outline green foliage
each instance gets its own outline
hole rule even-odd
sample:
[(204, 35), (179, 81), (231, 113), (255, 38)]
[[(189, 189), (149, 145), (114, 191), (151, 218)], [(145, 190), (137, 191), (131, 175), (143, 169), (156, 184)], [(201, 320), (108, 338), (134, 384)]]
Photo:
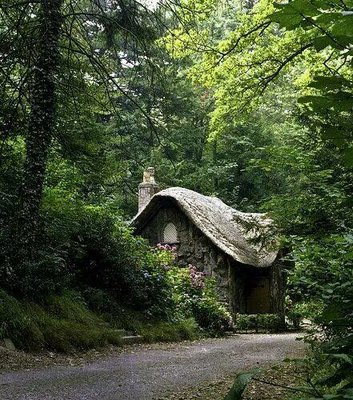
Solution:
[(78, 295), (73, 293), (68, 293), (63, 296), (56, 296), (49, 299), (42, 305), (20, 301), (2, 291), (0, 295), (0, 317), (1, 325), (0, 338), (10, 338), (17, 348), (32, 351), (37, 351), (44, 348), (61, 352), (71, 352), (77, 349), (87, 349), (112, 344), (119, 345), (121, 342), (119, 333), (105, 324), (103, 320), (89, 310)]
[(232, 318), (227, 310), (226, 306), (219, 304), (219, 299), (205, 297), (198, 299), (194, 299), (192, 306), (192, 312), (196, 321), (197, 321), (198, 325), (208, 333), (216, 336), (225, 332), (232, 330), (233, 326)]
[[(126, 308), (124, 305), (120, 304), (118, 300), (112, 294), (107, 291), (103, 289), (94, 288), (90, 287), (86, 287), (81, 290), (82, 295), (89, 308), (99, 315), (105, 320), (116, 325), (120, 323), (120, 321), (125, 321), (126, 319), (124, 312)], [(131, 327), (121, 326), (123, 328), (129, 328)]]
[[(336, 165), (332, 165), (330, 175), (335, 176), (335, 182), (328, 181), (329, 185), (320, 184), (320, 192), (316, 196), (327, 216), (325, 225), (326, 231), (320, 229), (316, 234), (304, 239), (294, 238), (295, 247), (294, 256), (297, 266), (290, 278), (292, 298), (303, 301), (308, 297), (320, 302), (322, 306), (316, 312), (315, 320), (323, 329), (325, 336), (321, 348), (327, 354), (326, 359), (321, 365), (332, 365), (328, 375), (322, 377), (318, 383), (318, 398), (332, 398), (337, 399), (350, 398), (352, 389), (351, 359), (352, 339), (352, 320), (351, 315), (352, 293), (352, 228), (350, 216), (352, 212), (351, 192), (346, 177), (351, 176), (352, 156), (351, 148), (352, 86), (351, 65), (347, 58), (352, 40), (352, 18), (350, 9), (352, 5), (338, 2), (320, 1), (310, 3), (297, 0), (286, 4), (277, 5), (278, 10), (270, 18), (288, 31), (305, 32), (313, 37), (312, 44), (318, 54), (326, 56), (325, 70), (315, 73), (308, 87), (308, 92), (298, 100), (303, 106), (303, 112), (313, 129), (320, 134), (325, 144), (334, 149), (331, 154), (336, 161)], [(310, 219), (306, 217), (302, 221), (307, 224)], [(324, 161), (320, 160), (321, 169)], [(322, 190), (326, 185), (327, 191)]]
[(329, 354), (325, 353), (319, 340), (311, 341), (312, 349), (311, 355), (304, 360), (303, 366), (309, 374), (307, 385), (297, 388), (303, 393), (293, 396), (293, 400), (315, 399), (323, 400), (326, 399), (336, 399), (341, 400), (346, 399), (350, 399), (352, 390), (352, 380), (351, 376), (352, 360), (351, 356), (343, 353)]
[[(73, 4), (61, 1), (55, 1), (55, 21), (48, 18), (46, 30), (54, 29), (57, 34), (47, 57), (42, 57), (46, 43), (40, 40), (47, 35), (37, 35), (43, 25), (44, 3), (23, 3), (16, 0), (0, 6), (1, 38), (3, 43), (0, 52), (6, 59), (0, 72), (1, 91), (3, 102), (0, 108), (1, 158), (0, 209), (0, 228), (11, 232), (0, 239), (1, 255), (0, 274), (7, 288), (21, 295), (42, 296), (61, 289), (58, 276), (64, 276), (67, 269), (66, 254), (72, 243), (65, 242), (60, 250), (56, 244), (66, 232), (58, 230), (52, 244), (43, 230), (43, 225), (50, 229), (58, 220), (50, 221), (52, 214), (37, 213), (49, 191), (59, 204), (62, 199), (67, 203), (78, 199), (89, 204), (109, 203), (124, 205), (131, 215), (137, 200), (126, 202), (127, 194), (132, 188), (127, 186), (126, 177), (129, 168), (135, 171), (137, 152), (141, 157), (142, 149), (135, 151), (134, 144), (142, 143), (140, 126), (147, 138), (157, 133), (157, 119), (148, 114), (164, 97), (162, 93), (154, 98), (156, 93), (164, 90), (162, 78), (154, 95), (150, 78), (136, 84), (135, 75), (147, 77), (152, 63), (158, 71), (157, 60), (153, 61), (152, 43), (156, 39), (158, 27), (153, 25), (154, 19), (153, 12), (133, 0), (115, 9), (111, 4), (99, 8), (84, 1)], [(33, 85), (33, 73), (36, 78), (44, 71), (36, 65), (40, 62), (50, 64), (52, 73), (48, 74), (50, 94), (41, 104), (34, 106), (34, 93), (39, 95), (45, 90), (36, 90), (38, 85), (46, 83), (45, 79), (36, 79), (37, 85)], [(38, 284), (35, 278), (40, 275), (49, 277), (37, 291), (31, 289)], [(27, 240), (22, 235), (36, 241), (21, 251), (19, 247), (26, 247)], [(31, 207), (36, 210), (30, 215), (22, 215)], [(33, 124), (43, 134), (36, 134), (36, 130), (27, 128)], [(62, 29), (55, 29), (54, 22), (60, 23)], [(125, 130), (130, 125), (136, 128), (133, 132)], [(35, 114), (39, 109), (43, 118)], [(56, 18), (62, 13), (66, 18)], [(33, 104), (32, 117), (29, 115)]]
[(194, 319), (190, 318), (171, 322), (167, 322), (152, 318), (148, 315), (124, 308), (106, 292), (96, 289), (90, 289), (90, 293), (85, 296), (92, 301), (86, 304), (78, 292), (67, 292), (63, 295), (50, 297), (42, 304), (17, 300), (3, 291), (0, 292), (0, 338), (10, 338), (18, 349), (23, 349), (29, 351), (38, 351), (44, 349), (67, 353), (79, 350), (101, 347), (108, 344), (121, 345), (121, 334), (116, 328), (123, 328), (142, 334), (146, 342), (192, 340), (200, 337), (199, 328)]
[(192, 340), (200, 337), (200, 332), (199, 327), (193, 318), (177, 318), (174, 314), (170, 317), (170, 321), (166, 321), (165, 315), (162, 319), (149, 312), (142, 312), (127, 308), (123, 305), (118, 303), (109, 293), (100, 289), (87, 288), (84, 294), (85, 299), (90, 308), (96, 312), (106, 321), (113, 325), (139, 334), (143, 336), (145, 342)]
[[(97, 328), (100, 320), (86, 310), (80, 298), (56, 296), (74, 288), (82, 292), (87, 304), (108, 321), (144, 331), (148, 340), (193, 337), (194, 327), (191, 317), (206, 331), (217, 334), (230, 327), (229, 316), (218, 300), (214, 281), (186, 268), (170, 268), (172, 254), (149, 249), (141, 239), (133, 237), (125, 222), (136, 210), (136, 188), (148, 163), (157, 166), (157, 180), (164, 186), (182, 186), (213, 195), (244, 211), (266, 211), (270, 214), (292, 251), (289, 257), (296, 265), (289, 273), (289, 294), (294, 304), (288, 315), (293, 318), (310, 317), (323, 329), (329, 372), (323, 396), (349, 396), (351, 380), (349, 370), (352, 354), (352, 153), (352, 1), (298, 0), (277, 4), (270, 0), (261, 0), (246, 8), (237, 1), (183, 0), (180, 8), (170, 3), (173, 13), (156, 10), (156, 15), (132, 1), (117, 10), (93, 8), (85, 17), (87, 2), (63, 3), (63, 11), (72, 6), (63, 22), (60, 44), (61, 61), (55, 66), (55, 127), (52, 123), (49, 143), (42, 152), (36, 147), (44, 188), (36, 200), (40, 203), (38, 233), (29, 253), (22, 252), (17, 241), (18, 233), (31, 222), (17, 217), (24, 199), (20, 189), (29, 176), (23, 174), (28, 145), (30, 103), (28, 99), (33, 98), (33, 65), (38, 58), (37, 33), (39, 4), (13, 1), (0, 5), (1, 100), (0, 111), (0, 285), (21, 301), (1, 291), (1, 335), (11, 336), (18, 347), (29, 349), (47, 346), (64, 351), (117, 341), (113, 330)], [(258, 329), (261, 324), (267, 329), (278, 323), (269, 316), (238, 316), (237, 324)], [(166, 24), (158, 33), (153, 22), (158, 20)], [(38, 303), (25, 306), (24, 297)], [(168, 35), (151, 45), (165, 31)]]
[(347, 165), (352, 166), (352, 136), (350, 127), (349, 114), (351, 114), (353, 102), (352, 83), (352, 76), (350, 66), (347, 57), (349, 53), (353, 35), (353, 19), (348, 4), (323, 0), (314, 2), (314, 4), (299, 0), (285, 4), (279, 4), (275, 6), (280, 10), (271, 15), (270, 19), (287, 30), (304, 30), (314, 36), (312, 43), (316, 51), (325, 54), (331, 53), (326, 65), (327, 69), (325, 75), (316, 73), (309, 87), (315, 89), (308, 95), (304, 96), (299, 99), (301, 103), (307, 105), (312, 118), (316, 115), (320, 120), (318, 125), (323, 137), (333, 139), (337, 147), (342, 148), (344, 153), (344, 158)]
[[(64, 253), (55, 251), (48, 242), (42, 241), (43, 248), (37, 252), (35, 258), (24, 260), (21, 253), (17, 254), (9, 260), (5, 258), (5, 262), (0, 269), (0, 275), (3, 279), (3, 287), (17, 295), (19, 295), (34, 299), (40, 299), (50, 294), (59, 292), (68, 286), (69, 278), (69, 274), (65, 264)], [(11, 267), (13, 262), (17, 262), (16, 268)]]
[(346, 235), (332, 235), (328, 237), (319, 238), (322, 240), (314, 239), (300, 240), (300, 245), (297, 245), (293, 254), (296, 267), (289, 275), (289, 293), (292, 299), (298, 302), (309, 298), (326, 303), (325, 297), (328, 286), (334, 282), (344, 283), (351, 274), (351, 234), (347, 233)]
[(230, 315), (225, 306), (220, 303), (216, 288), (214, 279), (209, 277), (205, 277), (203, 273), (196, 270), (196, 268), (190, 265), (189, 267), (173, 267), (168, 271), (168, 275), (172, 282), (173, 290), (173, 298), (176, 304), (176, 309), (177, 315), (182, 318), (189, 317), (193, 317), (199, 326), (201, 328), (208, 333), (214, 335), (221, 334), (228, 330), (232, 329), (232, 320)]
[(17, 348), (28, 350), (38, 350), (44, 345), (44, 337), (38, 325), (27, 315), (26, 311), (21, 303), (13, 297), (1, 290), (0, 295), (0, 338), (10, 338)]
[(242, 395), (245, 389), (248, 384), (256, 375), (259, 371), (257, 369), (252, 371), (244, 373), (238, 374), (235, 380), (231, 389), (227, 395), (224, 399), (225, 400), (240, 400), (244, 397)]
[(286, 329), (285, 327), (283, 319), (281, 316), (274, 314), (256, 314), (252, 315), (238, 314), (237, 313), (235, 321), (235, 329), (242, 331), (248, 331), (248, 330), (257, 332), (261, 331), (272, 332), (280, 332)]
[(95, 216), (91, 212), (82, 223), (83, 233), (81, 233), (79, 246), (82, 250), (79, 259), (76, 255), (74, 262), (76, 266), (75, 276), (78, 284), (82, 284), (98, 288), (103, 288), (111, 292), (115, 298), (138, 310), (147, 312), (154, 316), (166, 316), (173, 307), (170, 291), (170, 287), (164, 270), (157, 255), (150, 252), (148, 248), (140, 238), (134, 238), (125, 223), (114, 220), (104, 212)]
[(142, 334), (146, 342), (166, 342), (186, 340), (192, 340), (197, 339), (200, 335), (199, 328), (197, 324), (193, 318), (190, 318), (179, 321), (169, 322), (161, 322), (147, 323), (143, 324), (138, 327), (138, 331)]
[[(323, 302), (319, 300), (313, 300), (309, 297), (312, 300), (299, 302), (293, 304), (293, 303), (289, 296), (287, 296), (286, 300), (286, 316), (292, 325), (294, 329), (299, 329), (301, 321), (305, 318), (311, 321), (316, 321), (317, 317), (323, 310)], [(292, 298), (296, 296), (293, 294), (296, 291), (292, 290)]]

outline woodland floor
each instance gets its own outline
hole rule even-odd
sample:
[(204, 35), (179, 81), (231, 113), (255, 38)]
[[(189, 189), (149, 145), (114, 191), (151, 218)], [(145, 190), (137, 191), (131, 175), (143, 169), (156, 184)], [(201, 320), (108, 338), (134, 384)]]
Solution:
[[(296, 377), (295, 364), (285, 363), (279, 368), (268, 368), (287, 357), (301, 357), (305, 352), (303, 342), (295, 340), (298, 334), (243, 334), (219, 339), (207, 339), (199, 341), (168, 344), (137, 345), (120, 348), (109, 348), (99, 351), (91, 351), (83, 354), (66, 356), (50, 353), (31, 355), (19, 352), (0, 351), (0, 400), (77, 400), (81, 399), (88, 400), (94, 399), (107, 400), (164, 400), (185, 399), (221, 400), (227, 392), (238, 372), (257, 366), (265, 366), (263, 380), (289, 384)], [(281, 388), (254, 381), (247, 390), (246, 400), (285, 399)]]

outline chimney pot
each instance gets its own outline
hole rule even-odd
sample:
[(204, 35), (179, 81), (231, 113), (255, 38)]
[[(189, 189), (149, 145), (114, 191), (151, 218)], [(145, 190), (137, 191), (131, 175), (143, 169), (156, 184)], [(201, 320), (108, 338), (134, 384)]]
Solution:
[(159, 191), (159, 185), (156, 183), (154, 173), (155, 175), (155, 170), (153, 167), (149, 167), (144, 171), (143, 176), (143, 182), (139, 184), (138, 212), (139, 211), (140, 212), (149, 202), (153, 195)]

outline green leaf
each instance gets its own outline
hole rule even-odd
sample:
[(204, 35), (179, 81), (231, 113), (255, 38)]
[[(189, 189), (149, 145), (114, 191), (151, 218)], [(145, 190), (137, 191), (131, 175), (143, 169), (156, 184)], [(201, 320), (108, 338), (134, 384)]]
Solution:
[(323, 311), (321, 319), (322, 318), (325, 322), (330, 321), (338, 319), (341, 316), (342, 312), (340, 304), (336, 304), (335, 303), (331, 304)]
[(330, 37), (326, 36), (318, 36), (320, 37), (316, 37), (313, 41), (314, 48), (318, 51), (320, 51), (331, 45), (332, 45), (333, 41)]
[(352, 357), (347, 354), (343, 353), (339, 353), (341, 354), (334, 354), (330, 355), (330, 358), (334, 360), (342, 361), (349, 364), (353, 365), (353, 361)]
[(331, 33), (334, 35), (338, 35), (353, 36), (353, 16), (348, 15), (350, 16), (346, 16), (342, 19), (340, 19), (337, 23), (336, 22), (332, 28)]
[(329, 76), (316, 76), (313, 82), (307, 86), (319, 89), (325, 89), (329, 90), (342, 89), (342, 87), (351, 87), (352, 83), (343, 77), (333, 76), (327, 77)]
[(313, 26), (311, 21), (309, 17), (315, 17), (320, 12), (317, 7), (310, 2), (306, 0), (292, 0), (291, 2), (283, 5), (276, 5), (276, 8), (280, 10), (270, 15), (270, 20), (279, 24), (283, 28), (290, 30), (294, 29), (300, 26), (305, 28), (309, 28)]
[(300, 26), (301, 22), (302, 22), (303, 18), (300, 14), (296, 12), (288, 13), (281, 11), (271, 14), (270, 16), (270, 20), (279, 24), (282, 28), (286, 28), (287, 30), (294, 29)]
[(312, 3), (312, 2), (305, 0), (292, 0), (292, 1), (285, 5), (287, 12), (291, 12), (296, 11), (296, 12), (306, 16), (310, 16), (312, 17), (317, 15), (319, 11)]
[(242, 373), (237, 376), (231, 389), (227, 396), (223, 399), (225, 400), (240, 400), (242, 399), (242, 395), (247, 385), (251, 380), (259, 371), (258, 369), (251, 371), (247, 373)]
[(334, 49), (342, 50), (342, 48), (348, 48), (353, 42), (353, 36), (341, 35), (335, 35), (337, 36), (333, 37), (331, 47), (336, 48)]
[(321, 133), (323, 138), (326, 139), (334, 139), (341, 136), (341, 127), (337, 126), (328, 125), (324, 125), (323, 124)]
[(298, 99), (298, 102), (302, 104), (305, 104), (310, 103), (313, 105), (315, 105), (321, 108), (329, 108), (331, 104), (330, 100), (323, 96), (317, 96), (309, 95), (307, 96), (303, 96)]
[(318, 16), (315, 20), (316, 23), (321, 26), (324, 25), (329, 24), (333, 22), (337, 23), (339, 21), (343, 18), (344, 18), (342, 14), (340, 13), (322, 13), (322, 14)]
[(347, 142), (347, 140), (345, 138), (341, 137), (335, 137), (337, 138), (333, 138), (332, 141), (337, 148), (344, 148), (346, 146)]
[(337, 111), (347, 111), (351, 112), (353, 109), (353, 96), (349, 93), (343, 92), (341, 92), (334, 95), (335, 96), (330, 96), (332, 104), (333, 109)]
[(344, 153), (344, 161), (346, 166), (349, 167), (353, 167), (353, 147), (349, 147), (351, 148), (346, 149)]
[(353, 108), (353, 98), (352, 94), (348, 92), (341, 91), (333, 94), (330, 93), (325, 96), (314, 96), (312, 95), (299, 98), (298, 102), (302, 104), (311, 104), (312, 107), (318, 111), (322, 111), (322, 109), (331, 109), (337, 112), (347, 111), (351, 112)]

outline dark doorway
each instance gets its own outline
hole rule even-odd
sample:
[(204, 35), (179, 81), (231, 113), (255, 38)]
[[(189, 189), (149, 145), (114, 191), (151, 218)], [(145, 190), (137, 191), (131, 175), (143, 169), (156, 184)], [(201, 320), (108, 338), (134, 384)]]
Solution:
[(269, 277), (259, 276), (248, 276), (245, 282), (244, 293), (246, 313), (249, 314), (271, 313), (270, 288), (270, 281)]

